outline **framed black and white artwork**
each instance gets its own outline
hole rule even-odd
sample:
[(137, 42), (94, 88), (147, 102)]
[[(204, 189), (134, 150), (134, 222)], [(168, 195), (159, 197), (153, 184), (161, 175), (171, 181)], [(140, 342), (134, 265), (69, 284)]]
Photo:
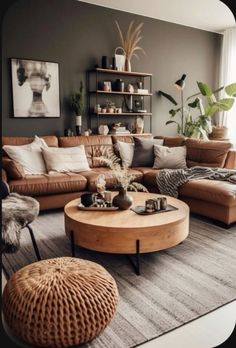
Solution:
[(40, 117), (44, 118), (55, 117), (53, 118), (60, 117), (59, 83), (59, 67), (58, 63), (49, 62), (24, 59), (11, 58), (12, 85), (13, 103), (13, 111), (14, 117), (36, 118)]

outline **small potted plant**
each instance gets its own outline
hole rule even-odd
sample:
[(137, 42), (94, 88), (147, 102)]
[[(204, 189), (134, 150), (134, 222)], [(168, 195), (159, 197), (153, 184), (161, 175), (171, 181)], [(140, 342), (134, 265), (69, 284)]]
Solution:
[(115, 103), (111, 101), (107, 100), (106, 103), (107, 114), (108, 113), (114, 113), (115, 111)]
[(70, 99), (70, 104), (71, 108), (74, 112), (76, 116), (75, 122), (76, 126), (76, 131), (77, 135), (81, 135), (82, 119), (82, 115), (84, 111), (84, 86), (82, 81), (80, 81), (80, 87), (78, 92), (71, 94)]

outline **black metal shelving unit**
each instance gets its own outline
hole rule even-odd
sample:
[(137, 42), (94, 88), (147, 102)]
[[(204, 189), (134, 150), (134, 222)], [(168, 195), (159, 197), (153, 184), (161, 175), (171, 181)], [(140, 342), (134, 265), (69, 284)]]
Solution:
[[(88, 91), (87, 105), (89, 116), (89, 128), (92, 128), (93, 122), (95, 119), (97, 128), (98, 129), (101, 117), (108, 116), (117, 118), (123, 121), (125, 117), (129, 116), (138, 117), (149, 117), (149, 126), (150, 134), (152, 131), (152, 74), (149, 73), (121, 71), (108, 69), (96, 68), (98, 69), (88, 70), (87, 73), (87, 93)], [(94, 112), (95, 105), (101, 104), (105, 96), (107, 97), (111, 96), (122, 97), (141, 97), (142, 106), (141, 110), (143, 110), (145, 105), (149, 104), (147, 112), (133, 112), (122, 110), (122, 113), (110, 113)], [(105, 81), (108, 80), (114, 82), (117, 77), (129, 78), (130, 77), (138, 82), (138, 81), (142, 82), (143, 88), (148, 89), (148, 93), (131, 93), (126, 91), (122, 92), (116, 91), (106, 91), (99, 89), (99, 84), (101, 80)], [(147, 102), (147, 98), (149, 98), (149, 102)]]

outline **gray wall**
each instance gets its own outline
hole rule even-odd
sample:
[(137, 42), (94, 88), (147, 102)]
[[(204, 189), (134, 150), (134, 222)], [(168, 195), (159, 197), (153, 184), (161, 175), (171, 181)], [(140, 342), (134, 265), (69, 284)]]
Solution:
[[(132, 71), (141, 71), (153, 73), (153, 92), (160, 89), (170, 93), (178, 99), (180, 97), (173, 84), (183, 73), (187, 73), (186, 87), (183, 93), (187, 96), (197, 91), (196, 80), (209, 83), (213, 87), (217, 86), (218, 61), (221, 41), (220, 35), (171, 23), (87, 4), (72, 0), (18, 0), (8, 11), (4, 18), (2, 30), (3, 47), (2, 66), (2, 126), (4, 135), (34, 135), (53, 134), (62, 135), (65, 128), (74, 127), (74, 118), (67, 105), (68, 95), (79, 87), (79, 82), (82, 78), (85, 82), (85, 72), (96, 64), (100, 64), (102, 55), (113, 56), (114, 48), (120, 44), (114, 20), (118, 19), (122, 28), (126, 28), (131, 20), (135, 20), (135, 23), (144, 22), (143, 31), (143, 38), (140, 43), (146, 52), (146, 56), (140, 53), (140, 59), (132, 58)], [(11, 78), (9, 57), (25, 58), (55, 62), (59, 62), (61, 118), (33, 119), (35, 118), (19, 119), (13, 119), (12, 104)], [(168, 135), (175, 134), (176, 130), (174, 126), (165, 126), (171, 106), (168, 101), (153, 95), (153, 134), (159, 134)], [(87, 127), (87, 115), (85, 114), (83, 120), (83, 129)]]

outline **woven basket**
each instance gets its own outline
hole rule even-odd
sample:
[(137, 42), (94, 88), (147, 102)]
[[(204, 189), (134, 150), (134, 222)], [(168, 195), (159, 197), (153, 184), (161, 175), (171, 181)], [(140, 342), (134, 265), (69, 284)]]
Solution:
[(93, 262), (67, 257), (63, 257), (36, 262), (25, 267), (16, 272), (7, 283), (3, 295), (3, 312), (6, 323), (13, 334), (14, 335), (35, 346), (46, 347), (68, 347), (89, 341), (101, 332), (108, 324), (112, 318), (116, 310), (118, 299), (118, 292), (116, 284), (112, 276), (101, 266)]

